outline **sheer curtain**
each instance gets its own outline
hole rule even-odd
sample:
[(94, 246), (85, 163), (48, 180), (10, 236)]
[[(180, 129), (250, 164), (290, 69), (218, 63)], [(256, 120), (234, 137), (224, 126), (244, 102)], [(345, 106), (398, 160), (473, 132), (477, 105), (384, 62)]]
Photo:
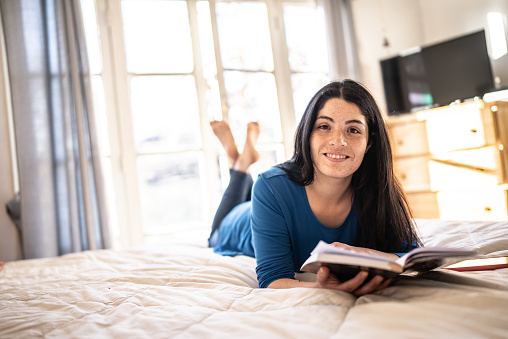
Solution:
[(348, 78), (361, 80), (360, 68), (356, 44), (356, 40), (353, 21), (351, 5), (351, 0), (317, 0), (317, 3), (324, 9), (328, 33), (329, 35), (328, 39), (330, 44), (331, 76), (338, 79)]
[(109, 244), (106, 206), (98, 153), (94, 132), (94, 121), (90, 82), (80, 4), (78, 0), (0, 0), (0, 9), (3, 23), (13, 111), (16, 148), (19, 173), (22, 251), (24, 258), (33, 258), (54, 256), (82, 250), (108, 248)]

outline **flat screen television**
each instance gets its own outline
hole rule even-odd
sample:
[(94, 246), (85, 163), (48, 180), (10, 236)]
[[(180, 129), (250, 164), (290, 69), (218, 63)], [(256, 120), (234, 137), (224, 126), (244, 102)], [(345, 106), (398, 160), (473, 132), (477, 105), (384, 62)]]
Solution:
[(388, 115), (407, 113), (427, 108), (447, 105), (458, 100), (463, 101), (479, 96), (493, 90), (494, 82), (490, 60), (488, 53), (484, 29), (477, 32), (436, 44), (422, 47), (418, 47), (396, 56), (380, 61)]

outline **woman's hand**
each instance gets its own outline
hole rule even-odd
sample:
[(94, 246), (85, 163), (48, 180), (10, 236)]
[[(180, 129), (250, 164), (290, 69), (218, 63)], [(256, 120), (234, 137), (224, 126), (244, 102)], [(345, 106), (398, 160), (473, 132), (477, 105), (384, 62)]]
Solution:
[[(267, 287), (272, 288), (288, 288), (301, 287), (322, 288), (339, 290), (348, 292), (354, 295), (359, 296), (379, 291), (387, 287), (391, 283), (391, 279), (385, 280), (382, 276), (377, 275), (364, 284), (368, 276), (367, 272), (360, 272), (352, 279), (342, 282), (337, 279), (330, 271), (328, 267), (322, 265), (317, 273), (317, 282), (307, 282), (290, 279), (280, 279), (273, 282)], [(399, 257), (395, 254), (383, 252), (367, 248), (351, 246), (340, 242), (335, 242), (330, 244), (350, 252), (379, 256), (392, 260), (397, 260)]]
[(282, 279), (276, 280), (267, 287), (276, 289), (304, 287), (311, 288), (322, 288), (338, 290), (348, 292), (356, 296), (360, 296), (371, 293), (376, 292), (385, 288), (391, 283), (391, 279), (384, 281), (382, 276), (377, 275), (364, 284), (364, 283), (368, 276), (367, 272), (360, 272), (353, 278), (347, 281), (341, 282), (332, 274), (330, 274), (329, 268), (325, 266), (321, 266), (317, 273), (317, 279), (315, 282), (305, 281), (301, 281), (293, 279)]
[(377, 275), (363, 285), (368, 276), (368, 272), (360, 272), (353, 278), (344, 282), (339, 281), (330, 271), (328, 267), (323, 266), (318, 270), (317, 275), (316, 288), (324, 288), (344, 291), (359, 296), (375, 292), (385, 288), (391, 283), (391, 279), (385, 280), (381, 275)]
[[(353, 278), (347, 281), (341, 282), (332, 274), (330, 274), (329, 267), (323, 266), (317, 271), (317, 280), (318, 288), (324, 288), (342, 290), (358, 296), (378, 291), (387, 287), (391, 283), (391, 279), (385, 280), (382, 276), (377, 275), (364, 284), (364, 283), (368, 276), (368, 272), (360, 272)], [(338, 242), (335, 242), (330, 245), (355, 253), (374, 255), (394, 260), (398, 259), (397, 255), (366, 248), (353, 246)]]

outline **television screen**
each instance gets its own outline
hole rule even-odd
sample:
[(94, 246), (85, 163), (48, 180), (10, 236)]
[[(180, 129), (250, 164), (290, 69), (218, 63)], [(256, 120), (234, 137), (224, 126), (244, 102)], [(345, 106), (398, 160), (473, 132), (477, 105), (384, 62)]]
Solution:
[(380, 61), (388, 115), (406, 113), (431, 107), (445, 106), (457, 100), (462, 101), (476, 97), (492, 90), (494, 86), (491, 66), (487, 48), (484, 30), (441, 43), (414, 49), (411, 53), (403, 54)]

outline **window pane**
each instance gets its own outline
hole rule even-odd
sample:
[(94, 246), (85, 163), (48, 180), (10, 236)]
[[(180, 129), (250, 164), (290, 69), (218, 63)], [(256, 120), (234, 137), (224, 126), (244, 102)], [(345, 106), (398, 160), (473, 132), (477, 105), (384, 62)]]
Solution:
[(89, 66), (91, 74), (97, 74), (102, 72), (102, 61), (100, 49), (99, 35), (98, 30), (96, 13), (95, 2), (94, 0), (81, 0), (81, 5), (83, 18), (83, 22), (85, 30), (86, 43), (89, 62)]
[(131, 96), (134, 133), (137, 151), (143, 153), (164, 152), (195, 149), (199, 149), (201, 145), (200, 125), (196, 90), (193, 76), (138, 76), (131, 79)]
[(327, 73), (329, 69), (328, 60), (324, 14), (321, 8), (309, 6), (292, 6), (288, 5), (284, 7), (284, 20), (288, 50), (290, 67), (292, 71), (299, 72), (320, 72)]
[(272, 73), (252, 73), (233, 71), (228, 71), (224, 73), (224, 79), (229, 109), (228, 116), (228, 120), (236, 140), (241, 150), (246, 137), (246, 127), (249, 121), (259, 121), (261, 128), (259, 143), (267, 143), (280, 142), (282, 138), (280, 122), (280, 117), (275, 80)]
[(216, 3), (217, 22), (221, 55), (223, 67), (226, 69), (273, 71), (273, 60), (266, 5), (259, 2), (235, 2), (231, 3)]
[(122, 0), (122, 7), (127, 65), (128, 71), (132, 73), (190, 73), (193, 69), (193, 57), (188, 12), (186, 1)]
[(260, 156), (259, 160), (248, 169), (253, 179), (256, 180), (257, 176), (261, 173), (282, 162), (288, 159), (284, 159), (284, 150), (282, 144), (271, 144), (267, 145), (260, 145), (256, 148), (259, 152)]
[(309, 102), (315, 93), (323, 86), (329, 83), (329, 78), (323, 74), (318, 74), (309, 73), (305, 74), (293, 74), (291, 77), (293, 92), (293, 99), (295, 111), (295, 117), (297, 124), (298, 124)]
[(203, 223), (204, 215), (209, 211), (206, 207), (206, 200), (199, 197), (206, 197), (207, 193), (203, 187), (200, 177), (199, 153), (184, 153), (180, 154), (147, 155), (138, 157), (137, 161), (139, 174), (140, 192), (144, 229), (145, 233), (154, 234), (172, 231), (184, 224)]
[[(260, 154), (260, 158), (257, 162), (250, 166), (249, 172), (254, 181), (256, 180), (259, 174), (269, 169), (274, 166), (283, 162), (286, 160), (283, 144), (267, 144), (261, 145), (257, 144), (256, 148)], [(227, 187), (229, 183), (230, 173), (230, 165), (227, 156), (225, 155), (219, 157), (220, 169), (220, 179), (222, 188), (218, 190), (223, 192)]]

